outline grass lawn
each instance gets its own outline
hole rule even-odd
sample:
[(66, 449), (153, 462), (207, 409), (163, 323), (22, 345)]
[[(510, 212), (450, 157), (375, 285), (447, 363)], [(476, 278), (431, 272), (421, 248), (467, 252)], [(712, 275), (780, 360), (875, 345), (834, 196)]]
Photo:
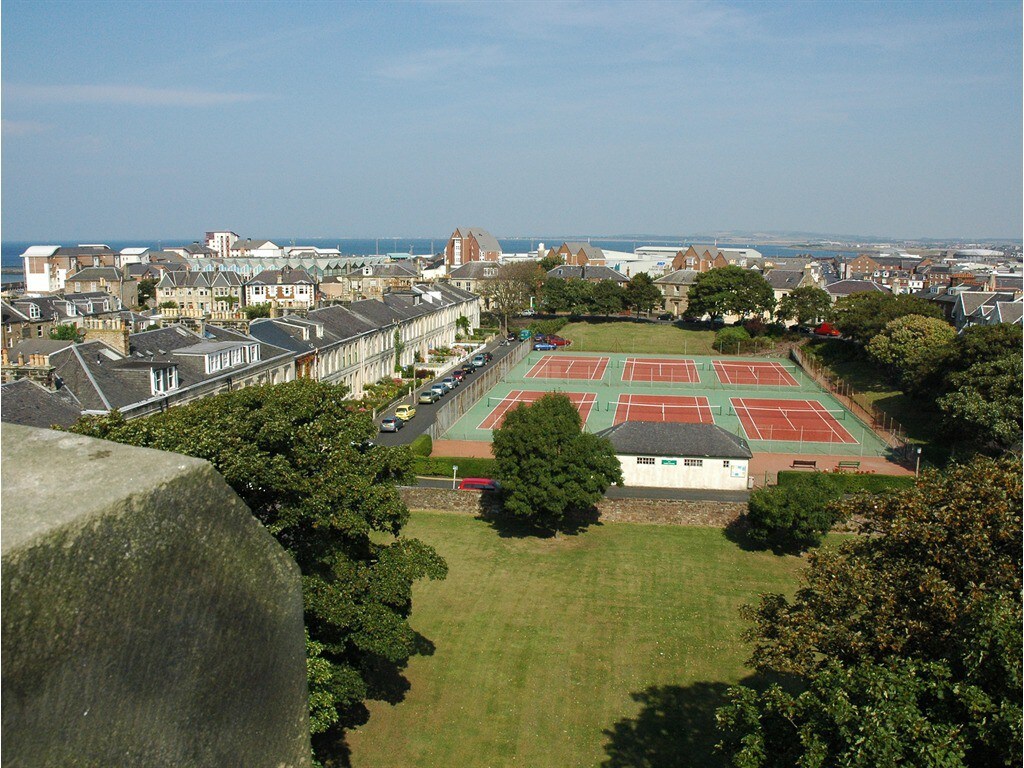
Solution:
[(599, 323), (575, 322), (566, 325), (558, 334), (573, 341), (571, 351), (596, 351), (626, 353), (715, 355), (720, 354), (711, 347), (714, 340), (714, 332), (710, 330), (690, 330), (673, 325), (626, 321), (612, 321)]
[(432, 655), (415, 657), (406, 671), (411, 687), (400, 705), (372, 702), (370, 722), (348, 734), (355, 768), (378, 766), (522, 766), (539, 767), (655, 765), (715, 765), (713, 714), (727, 685), (745, 678), (748, 649), (738, 638), (744, 626), (737, 609), (763, 591), (792, 592), (804, 560), (744, 551), (726, 539), (720, 529), (622, 524), (595, 526), (581, 535), (547, 539), (504, 537), (486, 523), (468, 516), (439, 512), (414, 512), (407, 533), (434, 545), (450, 564), (447, 581), (421, 583), (415, 588), (412, 626), (436, 646)]
[(865, 404), (872, 404), (901, 424), (907, 431), (908, 438), (914, 442), (931, 443), (937, 438), (938, 414), (930, 405), (908, 396), (886, 379), (883, 372), (869, 361), (859, 357), (851, 357), (844, 348), (847, 342), (813, 340), (804, 348), (834, 373), (860, 392), (859, 400)]

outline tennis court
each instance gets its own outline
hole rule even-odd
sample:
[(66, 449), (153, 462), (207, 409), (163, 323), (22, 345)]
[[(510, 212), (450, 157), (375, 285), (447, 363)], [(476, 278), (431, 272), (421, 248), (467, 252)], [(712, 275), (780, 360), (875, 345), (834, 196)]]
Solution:
[(525, 378), (570, 379), (585, 380), (602, 380), (609, 363), (609, 357), (578, 356), (559, 354), (548, 354), (541, 357), (525, 374)]
[(856, 443), (857, 441), (836, 419), (846, 419), (847, 412), (843, 409), (830, 411), (817, 400), (730, 398), (731, 411), (737, 416), (748, 438), (756, 440), (790, 441), (828, 443)]
[(694, 360), (688, 359), (647, 358), (627, 357), (623, 364), (622, 381), (698, 383), (700, 379), (697, 365)]
[(624, 394), (611, 404), (615, 406), (614, 425), (629, 421), (695, 423), (714, 423), (713, 411), (721, 412), (721, 406), (711, 406), (707, 397), (696, 396), (649, 395), (635, 394)]
[(781, 363), (772, 361), (732, 361), (714, 360), (713, 366), (719, 381), (724, 384), (763, 386), (799, 386), (799, 383)]
[[(531, 403), (548, 394), (553, 394), (549, 391), (513, 390), (504, 397), (487, 397), (488, 404), (492, 409), (477, 428), (488, 430), (500, 428), (508, 411), (523, 403)], [(596, 395), (591, 393), (571, 392), (558, 392), (567, 396), (580, 413), (582, 422), (586, 422), (596, 401)]]

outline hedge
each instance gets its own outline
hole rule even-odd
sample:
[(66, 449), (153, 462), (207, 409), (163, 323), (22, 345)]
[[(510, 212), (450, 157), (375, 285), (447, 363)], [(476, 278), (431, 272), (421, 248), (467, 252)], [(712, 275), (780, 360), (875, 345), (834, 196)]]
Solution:
[(452, 477), (452, 465), (458, 466), (458, 478), (473, 477), (495, 477), (496, 471), (496, 463), (495, 459), (463, 457), (432, 457), (414, 456), (412, 469), (415, 475), (422, 476)]
[[(913, 487), (916, 478), (911, 476), (901, 476), (866, 474), (850, 474), (838, 472), (828, 474), (842, 489), (844, 493), (853, 493), (859, 491), (867, 491), (871, 493), (877, 493), (890, 489), (907, 489)], [(818, 474), (796, 471), (778, 471), (778, 486), (791, 486), (814, 481), (808, 480)]]
[(410, 449), (414, 456), (421, 457), (429, 457), (432, 451), (432, 437), (428, 434), (424, 433), (414, 439), (410, 444)]

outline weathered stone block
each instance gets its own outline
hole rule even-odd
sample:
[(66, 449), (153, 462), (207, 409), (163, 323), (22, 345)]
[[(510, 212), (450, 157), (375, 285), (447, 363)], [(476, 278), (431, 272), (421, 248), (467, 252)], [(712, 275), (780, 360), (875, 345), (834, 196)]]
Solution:
[(65, 433), (4, 425), (2, 436), (2, 628), (3, 764), (14, 766), (307, 766), (310, 762), (302, 602), (299, 568), (207, 462), (166, 452), (124, 446)]

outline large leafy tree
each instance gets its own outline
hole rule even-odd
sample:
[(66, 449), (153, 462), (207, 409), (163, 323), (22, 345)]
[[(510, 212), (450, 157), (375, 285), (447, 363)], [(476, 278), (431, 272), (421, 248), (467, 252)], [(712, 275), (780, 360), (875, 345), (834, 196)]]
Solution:
[(483, 284), (482, 293), (488, 300), (490, 310), (501, 318), (501, 327), (503, 332), (507, 331), (508, 316), (518, 313), (529, 306), (530, 296), (536, 296), (544, 278), (541, 270), (537, 262), (527, 261), (502, 264), (497, 270), (496, 276)]
[(374, 434), (372, 420), (351, 401), (344, 400), (345, 388), (302, 379), (285, 384), (257, 386), (224, 393), (128, 423), (118, 414), (81, 420), (73, 431), (129, 444), (187, 454), (210, 461), (258, 518), (295, 559), (301, 569), (308, 639), (311, 725), (324, 757), (328, 755), (342, 725), (357, 722), (365, 716), (361, 701), (376, 692), (378, 675), (387, 668), (400, 669), (416, 648), (417, 635), (408, 624), (412, 584), (423, 577), (444, 578), (447, 566), (431, 547), (401, 535), (409, 513), (398, 494), (396, 484), (408, 480), (409, 450), (374, 446), (367, 439)]
[(1020, 765), (1022, 712), (1021, 597), (1022, 580), (1021, 529), (1022, 484), (1018, 461), (978, 458), (943, 473), (926, 473), (913, 489), (843, 501), (844, 513), (864, 520), (862, 537), (815, 552), (795, 598), (768, 594), (745, 613), (754, 623), (748, 638), (754, 642), (752, 664), (761, 671), (791, 675), (792, 686), (773, 685), (760, 693), (737, 687), (719, 713), (724, 749), (736, 766), (861, 766), (890, 765), (965, 766)]
[(820, 544), (825, 534), (841, 519), (842, 513), (835, 503), (843, 496), (843, 489), (833, 476), (822, 473), (811, 476), (803, 483), (759, 488), (751, 494), (748, 504), (748, 535), (754, 541), (785, 551), (801, 551)]
[(742, 317), (773, 312), (775, 305), (774, 291), (759, 272), (731, 265), (698, 274), (689, 290), (687, 313), (698, 316), (708, 315), (713, 318), (733, 313)]
[(620, 284), (613, 280), (609, 279), (600, 281), (593, 285), (591, 307), (595, 313), (607, 316), (621, 311), (625, 305), (625, 293)]
[(862, 344), (866, 344), (891, 321), (907, 315), (919, 315), (932, 318), (942, 318), (942, 310), (933, 303), (921, 298), (905, 294), (896, 295), (880, 291), (854, 293), (838, 300), (832, 310), (832, 322), (843, 334)]
[(917, 315), (905, 315), (889, 322), (867, 344), (866, 351), (873, 360), (885, 366), (894, 380), (907, 392), (914, 394), (927, 394), (934, 391), (940, 386), (950, 359), (955, 349), (956, 331), (945, 320)]
[(1024, 357), (1018, 352), (987, 361), (980, 361), (963, 370), (950, 374), (948, 383), (953, 390), (938, 400), (944, 430), (950, 439), (969, 448), (996, 455), (1008, 450), (1020, 453), (1023, 423), (1022, 418), (1022, 398)]
[(639, 272), (631, 277), (624, 291), (624, 303), (636, 310), (638, 317), (641, 312), (649, 312), (659, 305), (663, 298), (661, 292), (654, 283), (652, 278), (645, 272)]
[(784, 321), (795, 319), (799, 325), (815, 325), (828, 318), (831, 312), (832, 304), (830, 296), (827, 291), (815, 286), (800, 286), (781, 298), (776, 309), (776, 315), (779, 320)]
[(621, 468), (609, 441), (583, 431), (579, 412), (566, 396), (552, 393), (528, 405), (520, 405), (507, 413), (502, 426), (493, 433), (493, 447), (498, 477), (502, 484), (504, 511), (530, 520), (543, 529), (557, 530), (569, 516), (589, 510), (601, 497), (610, 484), (622, 482)]

